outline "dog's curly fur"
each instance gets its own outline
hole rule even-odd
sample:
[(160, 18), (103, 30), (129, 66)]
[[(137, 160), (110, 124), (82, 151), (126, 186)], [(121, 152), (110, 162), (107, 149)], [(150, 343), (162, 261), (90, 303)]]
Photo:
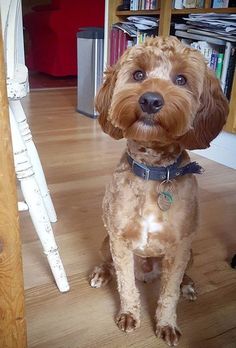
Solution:
[[(128, 49), (116, 64), (107, 70), (105, 80), (96, 98), (96, 106), (99, 113), (99, 121), (103, 131), (116, 139), (127, 138), (127, 151), (136, 161), (152, 166), (167, 166), (174, 163), (182, 153), (181, 166), (190, 162), (186, 149), (206, 148), (222, 129), (228, 113), (228, 103), (214, 74), (209, 70), (203, 57), (199, 52), (183, 45), (174, 37), (157, 37), (148, 39), (145, 43)], [(104, 263), (95, 269), (90, 279), (91, 286), (99, 287), (107, 283), (116, 272), (121, 304), (121, 308), (117, 317), (117, 326), (124, 331), (129, 332), (140, 326), (140, 304), (139, 293), (135, 284), (135, 278), (145, 281), (149, 281), (159, 274), (158, 257), (162, 262), (161, 288), (156, 313), (156, 334), (170, 345), (177, 345), (181, 335), (176, 320), (176, 308), (180, 291), (186, 297), (194, 300), (196, 296), (192, 280), (184, 274), (190, 259), (191, 251), (191, 243), (197, 227), (198, 213), (197, 183), (194, 175), (190, 174), (182, 176), (173, 181), (174, 191), (174, 202), (168, 211), (163, 212), (157, 205), (157, 193), (161, 183), (157, 181), (146, 181), (133, 174), (124, 153), (107, 187), (103, 204), (104, 223), (108, 233), (102, 247)], [(149, 115), (140, 108), (139, 99), (146, 92), (160, 93), (165, 103), (160, 111)], [(133, 76), (135, 71), (142, 71), (144, 78), (140, 81), (136, 81)], [(186, 83), (178, 86), (175, 81), (177, 75), (184, 76)]]

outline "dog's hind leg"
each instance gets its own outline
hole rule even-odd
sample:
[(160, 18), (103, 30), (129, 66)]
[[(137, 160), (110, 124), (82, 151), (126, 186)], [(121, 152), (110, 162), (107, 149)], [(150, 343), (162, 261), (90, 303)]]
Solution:
[(192, 279), (186, 274), (185, 273), (181, 284), (180, 286), (181, 294), (181, 295), (185, 298), (191, 301), (195, 301), (197, 298), (197, 291), (196, 291), (194, 283)]
[[(195, 285), (192, 279), (185, 273), (183, 277), (182, 283), (181, 283), (180, 287), (181, 295), (185, 298), (191, 301), (195, 301), (197, 298), (197, 292), (195, 288)], [(193, 253), (191, 249), (191, 253), (189, 262), (186, 271), (193, 263)]]
[(106, 285), (112, 278), (115, 273), (111, 253), (110, 251), (109, 236), (107, 235), (104, 240), (101, 247), (100, 252), (103, 261), (100, 265), (95, 267), (92, 273), (89, 278), (90, 285), (95, 288), (99, 288)]

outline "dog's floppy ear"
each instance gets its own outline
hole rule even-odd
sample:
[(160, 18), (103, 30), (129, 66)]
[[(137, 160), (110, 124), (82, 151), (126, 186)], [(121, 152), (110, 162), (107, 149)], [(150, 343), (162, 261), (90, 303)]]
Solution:
[(185, 148), (190, 150), (197, 149), (202, 149), (206, 148), (210, 146), (210, 142), (219, 134), (223, 127), (226, 121), (227, 116), (229, 111), (228, 102), (222, 91), (219, 80), (215, 76), (213, 72), (208, 68), (206, 68), (206, 73), (204, 81), (203, 89), (202, 93), (200, 97), (200, 106), (195, 116), (193, 123), (193, 128), (190, 130), (183, 136), (179, 138), (180, 142)]
[(104, 132), (106, 133), (117, 140), (123, 138), (123, 134), (121, 129), (118, 128), (113, 126), (108, 118), (113, 92), (115, 85), (117, 77), (118, 69), (117, 64), (111, 67), (107, 68), (106, 72), (105, 73), (105, 80), (98, 93), (95, 100), (95, 105), (96, 109), (99, 113), (99, 117), (98, 120)]

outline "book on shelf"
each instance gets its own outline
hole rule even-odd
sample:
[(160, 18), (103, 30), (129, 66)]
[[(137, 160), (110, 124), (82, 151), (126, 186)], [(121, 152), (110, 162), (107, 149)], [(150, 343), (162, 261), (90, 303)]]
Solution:
[(206, 59), (208, 67), (215, 71), (217, 78), (221, 79), (222, 70), (223, 66), (224, 54), (222, 49), (207, 42), (203, 41), (196, 41), (198, 42), (194, 42), (190, 43), (190, 46), (200, 51)]
[(208, 30), (210, 32), (216, 32), (225, 36), (232, 35), (236, 35), (236, 14), (211, 13), (206, 13), (208, 14), (191, 14), (187, 17), (183, 17), (183, 19), (189, 27), (200, 29)]
[(186, 44), (191, 46), (196, 49), (200, 50), (206, 59), (208, 66), (213, 70), (214, 70), (217, 77), (220, 81), (222, 89), (228, 99), (230, 97), (235, 69), (236, 56), (235, 58), (236, 36), (236, 14), (206, 13), (208, 14), (190, 14), (187, 18), (183, 17), (184, 23), (175, 23), (175, 35), (181, 39)]
[(145, 40), (147, 36), (156, 35), (158, 24), (158, 19), (154, 17), (144, 16), (129, 16), (125, 22), (120, 22), (113, 24), (112, 28), (110, 32), (109, 43), (110, 51), (110, 58), (109, 62), (111, 66), (116, 63), (116, 62), (121, 56), (128, 47), (141, 43)]
[(212, 59), (213, 59), (212, 55), (214, 50), (212, 45), (204, 41), (195, 41), (197, 42), (193, 42), (189, 45), (192, 45), (190, 46), (198, 50), (202, 53), (206, 60), (209, 67), (213, 68)]
[(220, 81), (222, 89), (227, 98), (230, 99), (231, 92), (235, 70), (236, 60), (236, 47), (230, 42), (227, 41), (222, 45), (215, 44), (204, 41), (196, 41), (192, 42), (192, 38), (183, 37), (181, 41), (185, 44), (190, 46), (200, 51), (204, 56), (206, 60), (209, 67), (215, 72), (216, 76)]
[(194, 8), (203, 8), (204, 6), (204, 0), (173, 0), (172, 3), (172, 7), (176, 9), (180, 9), (187, 8), (191, 9)]
[(191, 17), (191, 15), (187, 18), (183, 18), (186, 22), (186, 26), (185, 30), (190, 33), (192, 33), (209, 36), (225, 40), (233, 41), (234, 42), (236, 38), (236, 15), (234, 14), (226, 17), (218, 16), (213, 19), (212, 14), (206, 17), (202, 15), (201, 17), (197, 16)]
[(236, 42), (236, 37), (232, 35), (227, 35), (227, 36), (222, 34), (222, 33), (217, 31), (213, 32), (203, 29), (188, 28), (184, 28), (186, 29), (188, 33), (191, 33), (200, 35), (213, 37), (218, 38), (223, 40), (227, 40), (226, 39), (231, 42)]
[(213, 8), (228, 8), (229, 4), (229, 0), (213, 0), (212, 7)]
[(118, 29), (114, 28), (112, 28), (109, 34), (110, 52), (109, 57), (109, 61), (110, 65), (112, 65), (116, 62), (117, 44), (118, 33), (115, 32), (118, 32)]
[(131, 36), (126, 33), (128, 32), (123, 31), (121, 27), (120, 29), (114, 27), (114, 28), (111, 29), (110, 34), (110, 55), (109, 64), (111, 65), (115, 64), (117, 61), (122, 55), (127, 48), (135, 45), (144, 42), (147, 36), (150, 36), (150, 32), (143, 32), (137, 31), (136, 34)]
[(198, 34), (190, 33), (186, 31), (176, 30), (175, 32), (175, 36), (183, 38), (195, 40), (200, 41), (206, 41), (206, 42), (218, 45), (225, 45), (225, 41), (221, 39), (217, 38), (219, 37), (214, 37), (206, 36)]
[(226, 42), (224, 54), (223, 63), (222, 71), (220, 79), (221, 79), (221, 82), (222, 90), (225, 91), (226, 77), (229, 65), (229, 61), (231, 53), (232, 45), (230, 42)]
[(183, 0), (173, 0), (172, 5), (173, 8), (178, 9), (183, 9)]
[(230, 99), (233, 82), (235, 70), (236, 62), (236, 47), (233, 46), (231, 49), (230, 55), (227, 72), (226, 75), (225, 83), (224, 92), (227, 98)]
[(155, 34), (158, 26), (158, 19), (154, 17), (138, 16), (129, 16), (126, 21), (113, 24), (113, 27), (119, 29), (123, 31), (131, 37), (135, 37), (137, 36), (137, 32), (141, 32), (143, 31), (150, 32), (150, 34)]
[(217, 78), (220, 80), (221, 80), (222, 71), (224, 58), (224, 53), (220, 51), (219, 51), (217, 55), (217, 61), (215, 73)]
[[(195, 8), (204, 8), (205, 1), (203, 0), (173, 0), (172, 3), (172, 8), (178, 9), (182, 9), (184, 8), (188, 9)], [(236, 1), (234, 0), (213, 0), (211, 3), (211, 7), (214, 8), (222, 8), (235, 7), (236, 5)]]
[(210, 60), (210, 68), (214, 71), (218, 70), (217, 69), (218, 58), (218, 54), (217, 50), (213, 49), (212, 52)]
[(158, 5), (158, 0), (131, 0), (130, 3), (130, 11), (147, 10), (153, 10), (157, 9), (159, 4)]
[(130, 44), (129, 41), (129, 36), (123, 31), (117, 28), (113, 27), (110, 32), (110, 55), (109, 64), (112, 65), (116, 63), (119, 58), (124, 52)]

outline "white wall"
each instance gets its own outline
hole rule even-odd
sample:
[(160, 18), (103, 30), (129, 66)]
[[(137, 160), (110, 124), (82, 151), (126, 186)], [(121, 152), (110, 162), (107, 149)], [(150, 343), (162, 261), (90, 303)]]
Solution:
[(236, 169), (236, 134), (234, 134), (226, 132), (221, 132), (216, 139), (214, 139), (211, 143), (211, 144), (210, 148), (202, 150), (194, 150), (193, 152), (207, 158), (227, 166), (231, 168)]

